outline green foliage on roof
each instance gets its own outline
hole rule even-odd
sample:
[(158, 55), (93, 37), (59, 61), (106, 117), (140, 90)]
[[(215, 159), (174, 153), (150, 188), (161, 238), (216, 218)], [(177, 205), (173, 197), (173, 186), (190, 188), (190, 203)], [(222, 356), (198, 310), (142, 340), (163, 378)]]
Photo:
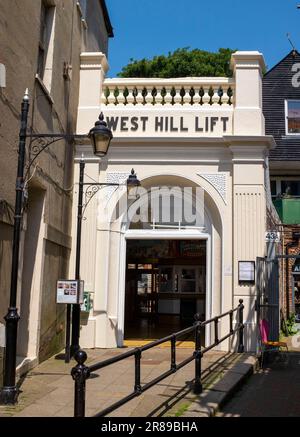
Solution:
[(221, 48), (216, 52), (210, 52), (197, 49), (181, 48), (167, 54), (153, 57), (155, 58), (138, 60), (131, 59), (128, 65), (127, 64), (117, 76), (124, 78), (165, 78), (188, 77), (229, 77), (233, 74), (230, 69), (230, 62), (231, 54), (236, 51), (228, 48)]

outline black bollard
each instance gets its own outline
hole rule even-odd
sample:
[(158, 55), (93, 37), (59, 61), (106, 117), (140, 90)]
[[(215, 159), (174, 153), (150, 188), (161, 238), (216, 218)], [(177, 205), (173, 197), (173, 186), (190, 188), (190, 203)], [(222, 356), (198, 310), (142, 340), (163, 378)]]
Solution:
[(244, 351), (244, 331), (243, 314), (244, 304), (243, 306), (243, 301), (241, 298), (239, 301), (239, 311), (238, 309), (239, 318), (238, 323), (239, 321), (239, 338), (238, 353), (243, 353)]
[(73, 368), (72, 367), (71, 373), (72, 377), (75, 382), (74, 407), (74, 417), (85, 417), (85, 401), (86, 381), (90, 375), (90, 371), (89, 367), (85, 366), (84, 364), (87, 358), (86, 352), (82, 350), (78, 350), (75, 355), (75, 360), (77, 361), (77, 365)]

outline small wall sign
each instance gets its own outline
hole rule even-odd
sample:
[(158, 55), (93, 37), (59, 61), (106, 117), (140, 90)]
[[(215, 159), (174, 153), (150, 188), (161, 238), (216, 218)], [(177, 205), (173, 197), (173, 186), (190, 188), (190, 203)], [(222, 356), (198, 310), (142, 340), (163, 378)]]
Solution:
[(239, 261), (238, 276), (239, 284), (255, 284), (255, 261)]
[(92, 308), (92, 303), (91, 296), (90, 292), (84, 292), (83, 299), (83, 303), (81, 305), (81, 311), (84, 312), (89, 312)]
[(273, 242), (274, 243), (279, 243), (280, 241), (280, 233), (276, 231), (267, 231), (265, 235), (265, 241), (269, 243)]
[(293, 267), (293, 273), (295, 273), (300, 274), (300, 264), (296, 263), (298, 264), (295, 263)]
[(83, 304), (84, 281), (80, 280), (57, 280), (57, 286), (56, 303), (71, 304)]

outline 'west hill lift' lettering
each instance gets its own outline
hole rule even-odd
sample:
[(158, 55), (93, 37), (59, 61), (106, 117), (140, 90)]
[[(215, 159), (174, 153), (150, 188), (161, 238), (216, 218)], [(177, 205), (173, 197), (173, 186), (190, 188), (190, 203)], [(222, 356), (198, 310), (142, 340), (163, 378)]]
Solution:
[(114, 132), (118, 131), (123, 132), (146, 132), (150, 128), (157, 133), (173, 133), (177, 132), (186, 133), (190, 132), (201, 133), (213, 133), (217, 130), (219, 132), (227, 133), (228, 129), (229, 117), (223, 116), (194, 116), (193, 123), (187, 123), (184, 116), (155, 116), (154, 119), (147, 116), (135, 116), (131, 117), (125, 116), (111, 116), (106, 118), (108, 128)]

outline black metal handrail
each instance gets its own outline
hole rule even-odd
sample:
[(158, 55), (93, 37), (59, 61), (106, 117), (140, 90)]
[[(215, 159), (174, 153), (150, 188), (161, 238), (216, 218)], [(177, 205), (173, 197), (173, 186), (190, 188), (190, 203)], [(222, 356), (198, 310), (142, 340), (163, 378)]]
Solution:
[[(86, 380), (90, 377), (91, 373), (130, 357), (135, 357), (135, 379), (133, 392), (113, 404), (107, 408), (98, 413), (95, 417), (101, 417), (105, 416), (152, 387), (191, 362), (195, 359), (195, 374), (193, 390), (195, 394), (200, 394), (202, 390), (201, 374), (202, 358), (205, 353), (232, 336), (238, 331), (238, 353), (244, 353), (244, 333), (243, 312), (244, 306), (241, 298), (237, 307), (231, 310), (209, 320), (201, 322), (199, 313), (195, 315), (195, 322), (193, 326), (172, 334), (163, 338), (108, 359), (89, 366), (84, 365), (87, 358), (86, 352), (80, 349), (75, 355), (75, 359), (78, 363), (71, 371), (72, 378), (75, 382), (74, 409), (74, 417), (85, 417), (85, 412)], [(143, 352), (159, 345), (171, 341), (171, 358), (170, 369), (146, 384), (142, 385), (141, 380), (141, 357)], [(176, 363), (176, 345), (177, 339), (192, 332), (195, 332), (195, 348), (193, 354), (180, 363)], [(214, 332), (215, 336), (214, 343), (204, 348), (201, 347), (201, 332), (202, 328), (214, 322)], [(218, 324), (220, 320), (229, 315), (230, 329), (228, 334), (219, 339)], [(238, 322), (233, 329), (233, 316), (236, 311), (238, 315)]]

